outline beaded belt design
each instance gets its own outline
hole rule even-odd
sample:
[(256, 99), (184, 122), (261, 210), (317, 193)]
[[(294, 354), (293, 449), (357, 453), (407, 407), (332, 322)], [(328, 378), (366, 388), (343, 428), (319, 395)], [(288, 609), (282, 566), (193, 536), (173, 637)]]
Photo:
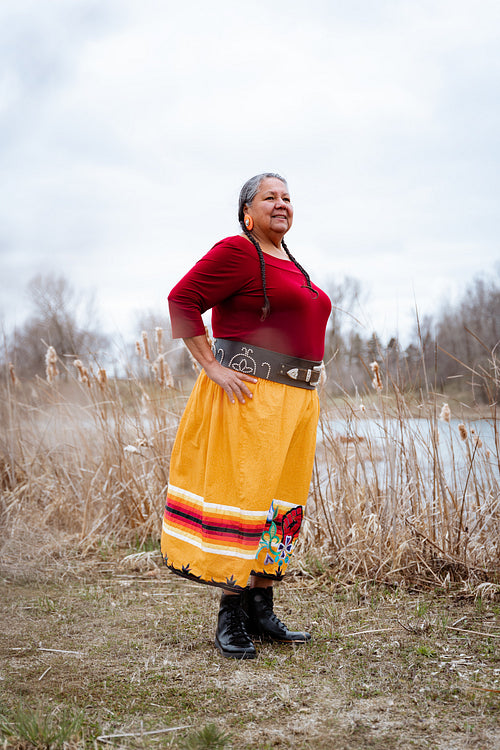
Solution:
[(320, 378), (323, 366), (322, 362), (307, 360), (286, 355), (242, 342), (218, 338), (214, 342), (212, 348), (214, 355), (219, 363), (228, 368), (253, 376), (292, 386), (314, 390)]

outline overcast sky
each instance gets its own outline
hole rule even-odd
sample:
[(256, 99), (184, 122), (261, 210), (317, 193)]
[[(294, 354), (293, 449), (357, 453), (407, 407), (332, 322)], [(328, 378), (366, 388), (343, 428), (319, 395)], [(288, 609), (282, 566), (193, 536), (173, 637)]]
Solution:
[(65, 275), (78, 289), (95, 290), (105, 329), (130, 333), (134, 311), (151, 307), (166, 311), (166, 294), (182, 274), (220, 238), (237, 233), (236, 204), (240, 185), (253, 174), (270, 170), (287, 176), (295, 210), (294, 226), (287, 237), (289, 248), (322, 287), (348, 276), (358, 278), (367, 297), (359, 313), (365, 335), (376, 329), (384, 338), (409, 335), (416, 303), (421, 314), (434, 312), (443, 301), (456, 299), (475, 274), (493, 274), (499, 262), (500, 130), (500, 2), (496, 0), (291, 0), (285, 3), (202, 0), (0, 0), (0, 313), (8, 329), (27, 315), (26, 283), (39, 271)]

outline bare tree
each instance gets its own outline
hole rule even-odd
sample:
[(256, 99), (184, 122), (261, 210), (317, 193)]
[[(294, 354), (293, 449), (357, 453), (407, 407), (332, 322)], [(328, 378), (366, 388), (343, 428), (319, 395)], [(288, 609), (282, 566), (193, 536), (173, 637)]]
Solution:
[(327, 282), (325, 289), (332, 302), (332, 310), (327, 328), (325, 347), (325, 360), (329, 359), (340, 351), (344, 356), (346, 349), (345, 337), (352, 327), (352, 320), (351, 316), (360, 302), (361, 292), (361, 285), (358, 279), (346, 275), (341, 281), (331, 281)]
[(426, 316), (420, 325), (411, 345), (406, 351), (407, 357), (414, 360), (411, 369), (415, 374), (418, 356), (421, 361), (418, 370), (422, 376), (426, 377), (428, 383), (442, 390), (454, 383), (456, 387), (461, 387), (470, 381), (480, 386), (476, 394), (480, 398), (481, 384), (492, 366), (492, 353), (496, 350), (498, 358), (498, 346), (500, 342), (500, 266), (496, 277), (480, 275), (472, 280), (457, 303), (443, 305), (435, 317)]
[(16, 331), (8, 338), (8, 358), (15, 363), (17, 373), (23, 377), (31, 377), (37, 374), (42, 375), (44, 371), (44, 363), (47, 346), (53, 346), (60, 357), (70, 361), (77, 357), (99, 359), (109, 342), (108, 337), (98, 330), (99, 322), (94, 297), (77, 291), (65, 277), (50, 274), (44, 275), (38, 274), (28, 284), (27, 293), (31, 309), (31, 314), (20, 329)]

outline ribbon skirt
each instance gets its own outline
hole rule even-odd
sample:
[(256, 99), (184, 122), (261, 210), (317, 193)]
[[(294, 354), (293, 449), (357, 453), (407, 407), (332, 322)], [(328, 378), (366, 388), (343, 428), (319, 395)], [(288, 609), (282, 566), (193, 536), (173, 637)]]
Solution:
[(254, 395), (243, 404), (231, 404), (223, 390), (202, 372), (194, 387), (179, 426), (171, 457), (169, 481), (162, 533), (161, 548), (165, 565), (175, 572), (197, 581), (238, 591), (245, 587), (251, 574), (281, 579), (289, 563), (302, 521), (312, 473), (319, 411), (317, 392), (260, 379), (249, 387)]

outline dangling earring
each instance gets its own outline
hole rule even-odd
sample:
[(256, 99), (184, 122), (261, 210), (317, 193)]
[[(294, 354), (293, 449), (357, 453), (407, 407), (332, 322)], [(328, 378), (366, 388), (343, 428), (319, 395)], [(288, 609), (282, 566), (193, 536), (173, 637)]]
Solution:
[(246, 214), (244, 216), (244, 221), (245, 227), (249, 230), (247, 231), (252, 231), (254, 224), (253, 219), (250, 215)]

